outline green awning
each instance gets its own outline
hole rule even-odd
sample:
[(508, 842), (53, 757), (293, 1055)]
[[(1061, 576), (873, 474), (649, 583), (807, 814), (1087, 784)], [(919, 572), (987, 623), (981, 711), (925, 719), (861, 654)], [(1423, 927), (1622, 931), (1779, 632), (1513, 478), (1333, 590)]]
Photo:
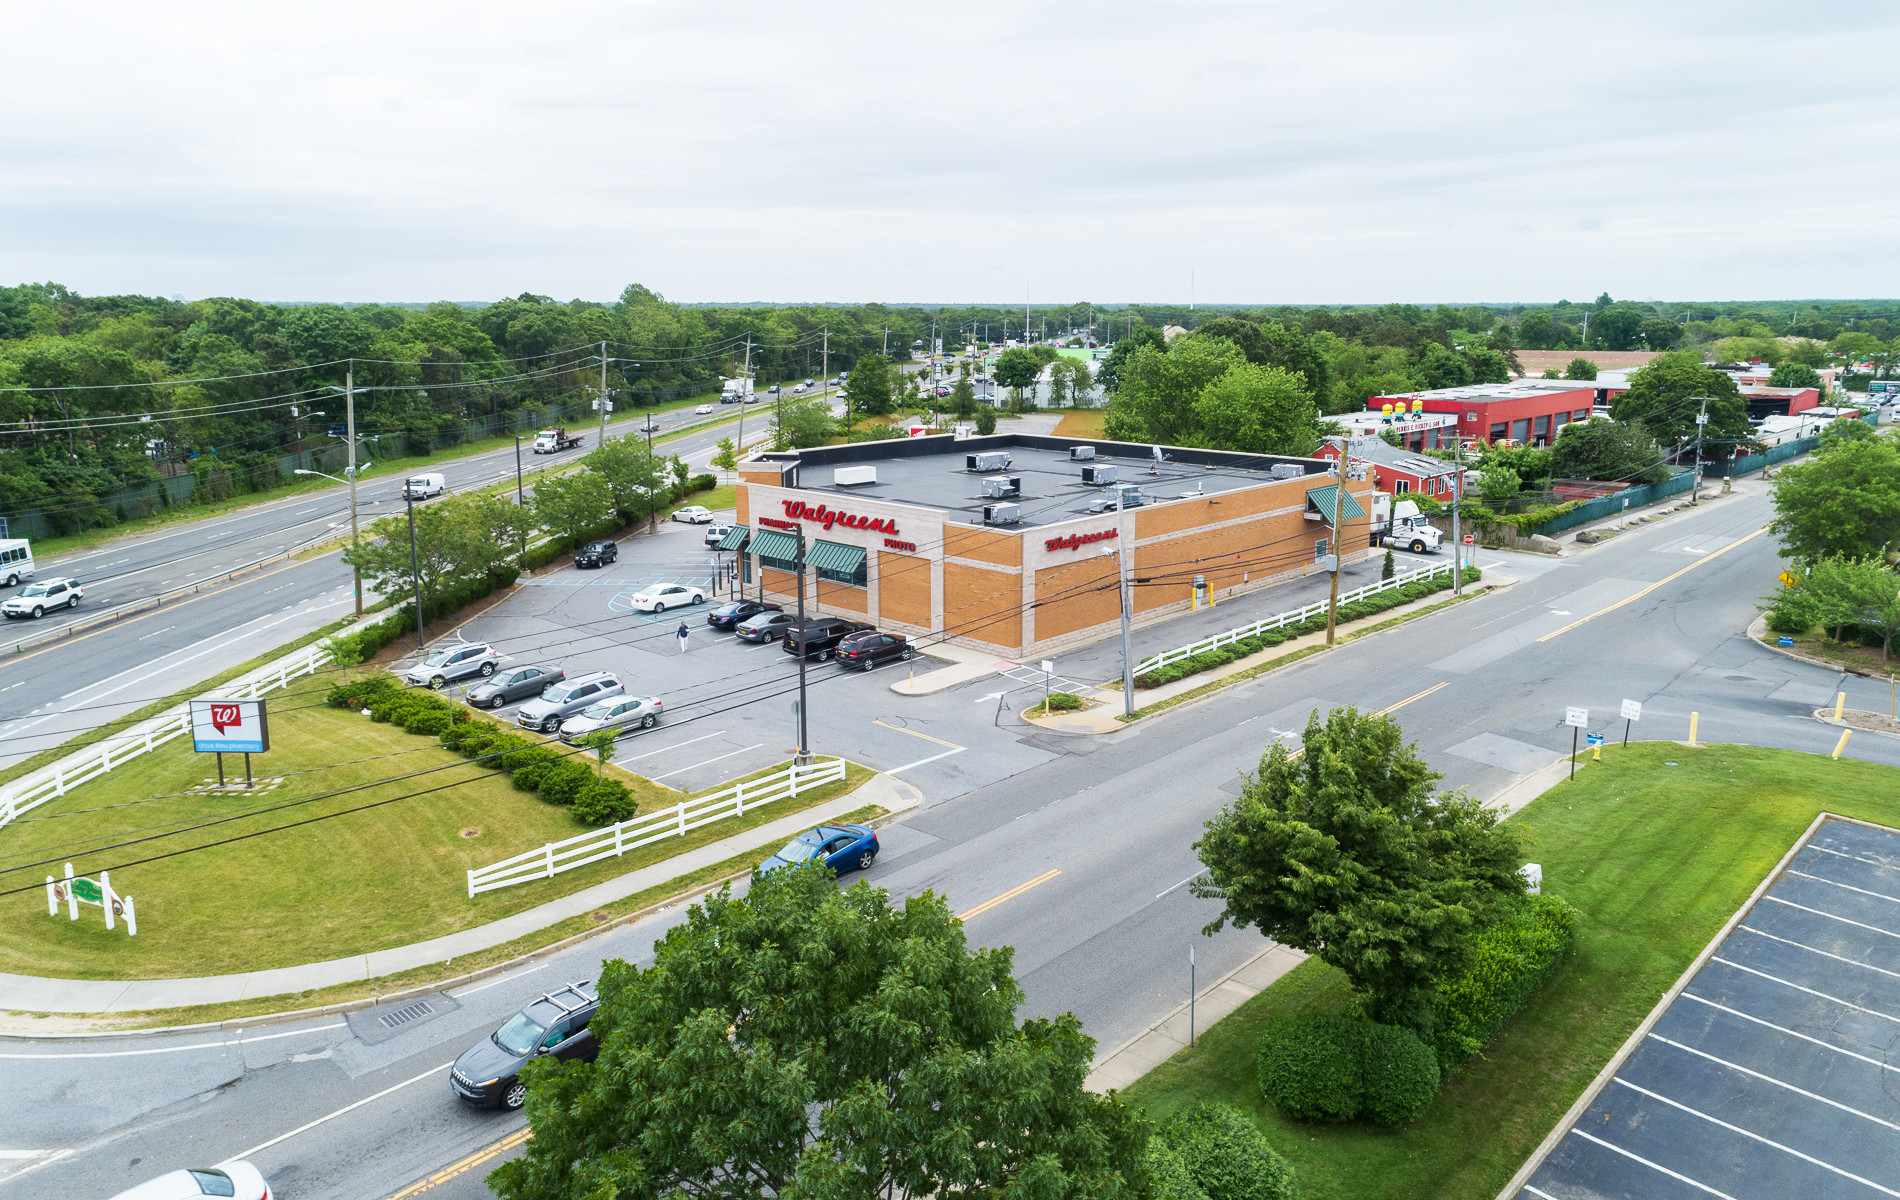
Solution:
[(808, 551), (807, 563), (814, 568), (848, 574), (853, 574), (865, 563), (866, 551), (862, 547), (816, 540)]
[[(1307, 492), (1307, 502), (1315, 508), (1329, 524), (1335, 516), (1336, 493), (1338, 484), (1310, 488)], [(1341, 511), (1343, 518), (1361, 518), (1367, 514), (1348, 490), (1344, 495)]]
[(762, 557), (791, 562), (799, 556), (799, 538), (792, 534), (761, 528), (752, 536), (749, 551)]
[(744, 547), (750, 535), (749, 527), (736, 524), (714, 548), (720, 551), (739, 550)]

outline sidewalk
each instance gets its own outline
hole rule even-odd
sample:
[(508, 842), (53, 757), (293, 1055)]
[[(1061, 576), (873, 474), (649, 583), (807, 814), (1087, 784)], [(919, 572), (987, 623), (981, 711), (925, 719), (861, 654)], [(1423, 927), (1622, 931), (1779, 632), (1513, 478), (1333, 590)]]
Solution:
[(909, 785), (879, 774), (855, 791), (821, 805), (794, 812), (773, 821), (488, 924), (403, 947), (286, 968), (211, 977), (137, 981), (59, 979), (0, 974), (0, 1009), (41, 1013), (108, 1013), (204, 1005), (301, 992), (374, 978), (446, 961), (515, 940), (554, 924), (740, 854), (778, 844), (809, 827), (872, 803), (897, 814), (921, 804), (921, 793)]

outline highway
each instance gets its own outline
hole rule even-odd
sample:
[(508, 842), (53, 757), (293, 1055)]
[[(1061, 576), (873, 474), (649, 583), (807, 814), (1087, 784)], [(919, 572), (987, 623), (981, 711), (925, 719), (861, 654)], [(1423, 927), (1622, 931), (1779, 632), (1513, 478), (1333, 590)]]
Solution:
[[(0, 656), (0, 767), (20, 761), (332, 622), (353, 610), (351, 571), (340, 561), (341, 545), (305, 558), (290, 557), (114, 621), (96, 624), (100, 611), (143, 601), (244, 566), (348, 535), (348, 488), (342, 485), (267, 502), (38, 563), (38, 577), (75, 576), (87, 590), (82, 607), (34, 621), (9, 621), (0, 633), (10, 641), (73, 627), (74, 633)], [(705, 470), (718, 439), (732, 433), (737, 411), (718, 404), (710, 417), (683, 408), (657, 416), (661, 434), (682, 434), (655, 447)], [(516, 451), (508, 447), (435, 464), (452, 491), (481, 488), (516, 477)], [(359, 522), (403, 511), (402, 476), (367, 478), (358, 487)], [(557, 455), (521, 454), (522, 474), (573, 463), (596, 443), (596, 426), (587, 428), (584, 447)], [(761, 405), (748, 407), (746, 425), (763, 432), (768, 419)], [(641, 436), (634, 421), (610, 426), (611, 435)]]
[[(1519, 576), (1514, 586), (1184, 706), (1105, 738), (1061, 737), (1019, 727), (995, 735), (1056, 753), (953, 798), (936, 797), (888, 830), (869, 881), (901, 897), (933, 888), (964, 913), (972, 943), (1013, 947), (1028, 1016), (1074, 1010), (1106, 1052), (1186, 998), (1188, 948), (1195, 946), (1204, 985), (1263, 948), (1254, 932), (1198, 933), (1215, 911), (1183, 886), (1197, 869), (1192, 844), (1203, 821), (1234, 796), (1267, 744), (1296, 737), (1309, 712), (1342, 704), (1391, 712), (1450, 786), (1489, 796), (1570, 750), (1565, 707), (1588, 707), (1591, 731), (1619, 734), (1622, 698), (1644, 703), (1637, 739), (1683, 739), (1695, 710), (1703, 741), (1743, 741), (1827, 753), (1838, 734), (1809, 715), (1840, 688), (1861, 708), (1886, 704), (1875, 683), (1784, 659), (1740, 637), (1779, 568), (1764, 490), (1746, 484), (1734, 495), (1563, 559), (1487, 554), (1490, 569)], [(248, 1155), (285, 1197), (485, 1196), (484, 1173), (520, 1146), (522, 1117), (465, 1110), (450, 1096), (442, 1068), (527, 999), (557, 982), (590, 977), (603, 956), (643, 959), (680, 914), (665, 912), (442, 998), (428, 1017), (387, 1029), (376, 1011), (212, 1034), (0, 1043), (11, 1086), (0, 1100), (0, 1195), (105, 1195), (174, 1166)], [(1900, 742), (1862, 734), (1848, 753), (1900, 766)], [(942, 696), (962, 704), (993, 681), (984, 679)]]

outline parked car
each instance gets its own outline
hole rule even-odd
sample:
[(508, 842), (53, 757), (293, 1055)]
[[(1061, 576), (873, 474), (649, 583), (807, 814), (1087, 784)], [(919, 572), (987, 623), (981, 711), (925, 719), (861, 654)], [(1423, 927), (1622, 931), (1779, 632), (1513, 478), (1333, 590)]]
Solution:
[(617, 561), (617, 544), (610, 539), (602, 539), (587, 543), (576, 554), (574, 561), (576, 568), (584, 569), (601, 567)]
[(781, 605), (755, 600), (741, 599), (732, 601), (711, 610), (707, 615), (706, 625), (719, 630), (732, 630), (748, 619), (759, 614), (781, 611)]
[(501, 670), (484, 682), (470, 689), (468, 699), (472, 706), (497, 709), (526, 697), (538, 695), (550, 687), (565, 680), (564, 669), (558, 666), (533, 665)]
[(870, 631), (850, 635), (838, 643), (835, 653), (839, 666), (859, 668), (867, 672), (886, 662), (907, 661), (913, 656), (913, 650), (903, 635)]
[(708, 548), (716, 548), (731, 532), (733, 527), (728, 524), (716, 522), (708, 526), (703, 539)]
[(666, 584), (647, 588), (633, 597), (631, 603), (634, 610), (640, 612), (665, 613), (668, 609), (703, 603), (706, 595), (700, 588), (677, 584)]
[(650, 728), (657, 722), (664, 704), (658, 697), (639, 697), (622, 695), (596, 704), (563, 722), (560, 731), (560, 739), (571, 744), (602, 729), (611, 729), (618, 733), (635, 727)]
[(535, 699), (523, 705), (516, 715), (516, 722), (519, 726), (552, 734), (559, 730), (564, 720), (604, 700), (623, 694), (625, 689), (617, 676), (610, 672), (593, 672), (550, 686)]
[(485, 677), (493, 675), (501, 663), (501, 656), (486, 643), (470, 643), (439, 648), (400, 676), (407, 684), (440, 689), (453, 680), (478, 675)]
[(0, 611), (7, 619), (40, 618), (49, 610), (76, 607), (84, 596), (83, 587), (70, 578), (52, 578), (42, 582), (28, 585), (17, 594), (0, 603)]
[(222, 1162), (214, 1167), (186, 1168), (174, 1171), (115, 1195), (111, 1200), (196, 1200), (200, 1197), (232, 1198), (236, 1200), (272, 1200), (272, 1193), (257, 1168), (245, 1159)]
[(709, 414), (715, 411), (714, 406), (709, 404), (699, 405), (694, 411), (696, 415), (704, 415)]
[(820, 826), (799, 835), (761, 863), (754, 875), (759, 875), (788, 866), (798, 866), (820, 858), (837, 874), (852, 869), (864, 870), (870, 867), (880, 848), (875, 831), (866, 825)]
[(677, 510), (672, 516), (672, 521), (697, 524), (710, 524), (715, 520), (711, 511), (699, 505), (689, 505)]
[(471, 1105), (519, 1110), (525, 1102), (526, 1089), (517, 1076), (522, 1065), (531, 1059), (548, 1055), (563, 1060), (593, 1061), (598, 1054), (598, 1041), (588, 1027), (598, 1008), (598, 995), (592, 980), (568, 984), (529, 1003), (489, 1036), (466, 1051), (453, 1063), (450, 1080), (453, 1093)]
[(735, 633), (740, 639), (753, 642), (766, 643), (782, 639), (786, 629), (794, 623), (795, 617), (781, 611), (765, 611), (743, 620), (735, 628)]
[(783, 648), (786, 653), (815, 659), (822, 662), (831, 658), (840, 642), (850, 635), (873, 630), (870, 624), (834, 617), (824, 617), (806, 621), (803, 625), (789, 627), (784, 635)]

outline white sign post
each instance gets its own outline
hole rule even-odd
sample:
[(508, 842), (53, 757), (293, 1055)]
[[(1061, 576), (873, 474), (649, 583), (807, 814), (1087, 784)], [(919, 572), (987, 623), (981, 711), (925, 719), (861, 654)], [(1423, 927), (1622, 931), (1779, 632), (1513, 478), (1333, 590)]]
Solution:
[(1051, 679), (1054, 673), (1055, 665), (1052, 660), (1042, 660), (1040, 665), (1045, 678), (1045, 694), (1044, 715), (1049, 716), (1049, 703)]
[(1641, 719), (1641, 702), (1625, 698), (1621, 702), (1621, 716), (1626, 722), (1626, 729), (1623, 744), (1627, 747), (1631, 722)]
[(136, 913), (132, 898), (118, 894), (111, 886), (108, 872), (102, 871), (97, 881), (84, 877), (75, 877), (71, 862), (65, 866), (65, 878), (56, 880), (51, 874), (46, 877), (46, 892), (50, 915), (57, 916), (59, 903), (63, 900), (68, 906), (70, 920), (78, 920), (78, 906), (82, 903), (99, 906), (103, 909), (106, 924), (109, 931), (116, 928), (115, 917), (123, 916), (129, 936), (136, 936)]
[(1565, 724), (1573, 729), (1573, 750), (1571, 758), (1570, 780), (1574, 781), (1577, 750), (1577, 742), (1580, 731), (1588, 725), (1588, 708), (1570, 706), (1566, 708)]

